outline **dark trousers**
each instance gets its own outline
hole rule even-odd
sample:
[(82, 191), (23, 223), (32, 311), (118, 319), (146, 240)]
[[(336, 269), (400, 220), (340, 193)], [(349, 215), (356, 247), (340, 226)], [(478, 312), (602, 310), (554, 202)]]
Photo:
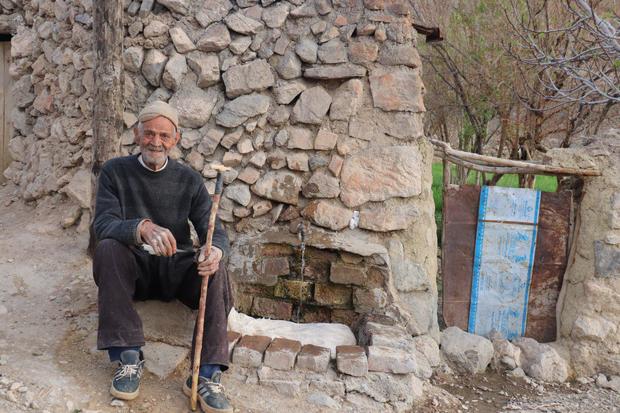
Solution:
[[(133, 305), (134, 300), (156, 299), (166, 301), (177, 299), (193, 310), (198, 308), (202, 278), (198, 274), (193, 252), (178, 253), (171, 257), (153, 256), (134, 246), (129, 246), (112, 239), (104, 239), (97, 243), (93, 261), (93, 276), (98, 289), (98, 300), (99, 322), (97, 342), (98, 349), (107, 349), (111, 347), (126, 347), (141, 346), (145, 343), (141, 320)], [(228, 365), (227, 317), (232, 305), (232, 294), (225, 266), (222, 262), (217, 272), (209, 277), (209, 281), (201, 356), (201, 364), (220, 364), (226, 369)], [(192, 343), (192, 357), (195, 337), (195, 331)]]

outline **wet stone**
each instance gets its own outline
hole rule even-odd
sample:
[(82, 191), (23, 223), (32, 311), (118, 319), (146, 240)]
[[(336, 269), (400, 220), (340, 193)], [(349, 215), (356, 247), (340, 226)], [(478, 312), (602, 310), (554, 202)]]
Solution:
[(315, 284), (314, 296), (314, 300), (321, 305), (328, 305), (344, 307), (350, 306), (351, 302), (351, 290), (349, 287), (338, 285), (332, 285), (320, 283)]
[(330, 281), (339, 284), (346, 284), (363, 285), (366, 283), (367, 275), (363, 267), (359, 266), (350, 265), (335, 263), (331, 263), (330, 274)]
[(292, 305), (290, 302), (275, 300), (263, 297), (255, 297), (252, 306), (252, 313), (256, 316), (282, 320), (290, 320), (292, 315)]

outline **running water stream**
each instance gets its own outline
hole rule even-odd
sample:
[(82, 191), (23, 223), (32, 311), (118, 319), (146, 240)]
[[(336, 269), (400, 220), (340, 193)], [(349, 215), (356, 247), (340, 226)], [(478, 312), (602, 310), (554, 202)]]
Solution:
[(302, 221), (298, 226), (298, 237), (300, 241), (301, 262), (300, 269), (300, 279), (301, 281), (299, 291), (299, 301), (296, 314), (296, 321), (299, 323), (301, 320), (301, 316), (303, 304), (303, 300), (304, 290), (303, 286), (304, 284), (305, 260), (305, 227)]

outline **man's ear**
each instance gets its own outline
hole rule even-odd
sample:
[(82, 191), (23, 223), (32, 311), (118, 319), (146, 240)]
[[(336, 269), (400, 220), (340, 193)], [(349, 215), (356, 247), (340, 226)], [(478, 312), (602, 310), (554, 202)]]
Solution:
[(179, 129), (177, 129), (175, 143), (175, 145), (178, 144), (181, 138), (181, 133)]

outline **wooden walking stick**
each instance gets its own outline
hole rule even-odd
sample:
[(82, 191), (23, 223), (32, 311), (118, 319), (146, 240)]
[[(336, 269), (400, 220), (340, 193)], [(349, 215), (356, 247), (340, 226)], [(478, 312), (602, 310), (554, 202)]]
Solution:
[[(208, 286), (209, 276), (202, 278), (201, 286), (201, 290), (197, 320), (192, 371), (191, 404), (191, 410), (195, 411), (197, 407), (197, 396), (199, 372), (203, 339), (205, 311)], [(217, 171), (215, 190), (212, 199), (212, 204), (208, 223), (208, 227), (205, 245), (201, 249), (198, 258), (199, 263), (203, 261), (210, 255), (212, 244), (212, 240), (215, 227), (216, 216), (223, 188), (223, 181), (222, 172), (232, 169), (221, 165), (213, 165), (211, 168)]]

